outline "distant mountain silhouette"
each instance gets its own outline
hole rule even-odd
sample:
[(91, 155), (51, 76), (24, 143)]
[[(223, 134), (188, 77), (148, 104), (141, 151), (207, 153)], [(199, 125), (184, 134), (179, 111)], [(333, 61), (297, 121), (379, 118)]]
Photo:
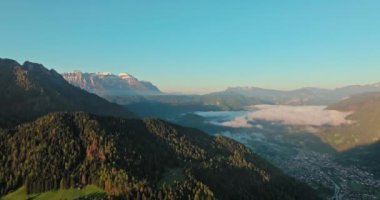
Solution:
[(215, 93), (215, 94), (236, 95), (242, 95), (248, 97), (253, 97), (258, 98), (262, 100), (269, 101), (275, 104), (303, 105), (311, 105), (309, 104), (318, 105), (327, 105), (332, 104), (354, 95), (362, 93), (373, 92), (380, 92), (380, 87), (378, 83), (374, 84), (366, 85), (355, 85), (343, 87), (342, 88), (330, 89), (312, 88), (310, 87), (287, 91), (266, 89), (254, 87), (230, 87), (224, 91)]

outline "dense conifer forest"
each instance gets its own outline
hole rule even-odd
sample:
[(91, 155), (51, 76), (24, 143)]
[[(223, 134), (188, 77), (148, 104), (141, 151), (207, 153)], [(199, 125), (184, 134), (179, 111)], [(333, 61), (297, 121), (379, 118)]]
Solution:
[(80, 188), (88, 184), (94, 184), (102, 188), (110, 197), (125, 199), (275, 199), (313, 199), (313, 191), (306, 186), (286, 176), (279, 170), (253, 153), (243, 145), (222, 136), (212, 137), (195, 129), (185, 128), (156, 119), (137, 120), (98, 116), (79, 112), (81, 113), (53, 113), (42, 117), (33, 122), (24, 124), (8, 129), (1, 129), (0, 134), (0, 193), (3, 195), (24, 185), (30, 194), (62, 188)]

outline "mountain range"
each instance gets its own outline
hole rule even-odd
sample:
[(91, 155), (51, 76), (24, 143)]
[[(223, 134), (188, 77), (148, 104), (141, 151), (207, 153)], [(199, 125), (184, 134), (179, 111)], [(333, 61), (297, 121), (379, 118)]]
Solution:
[(96, 95), (99, 90), (82, 89), (71, 84), (53, 69), (49, 70), (40, 64), (29, 62), (21, 64), (9, 59), (0, 59), (0, 135), (0, 195), (14, 195), (12, 191), (21, 191), (30, 196), (54, 190), (62, 191), (71, 188), (94, 186), (111, 198), (170, 199), (197, 198), (222, 199), (241, 198), (276, 199), (319, 199), (314, 191), (307, 186), (285, 175), (281, 171), (241, 144), (221, 136), (211, 136), (196, 129), (186, 128), (157, 119), (138, 119), (134, 112), (148, 116), (153, 115), (168, 118), (185, 112), (227, 110), (239, 109), (247, 105), (264, 103), (297, 105), (325, 103), (329, 105), (328, 109), (352, 113), (347, 117), (354, 123), (323, 127), (317, 134), (323, 142), (338, 150), (340, 159), (351, 164), (356, 163), (367, 168), (380, 177), (379, 153), (380, 123), (380, 99), (379, 84), (343, 87), (331, 90), (314, 88), (307, 88), (291, 91), (269, 90), (251, 87), (241, 87), (229, 88), (225, 91), (203, 95), (165, 95), (154, 86), (138, 86), (141, 82), (127, 74), (116, 75), (101, 73), (93, 76), (104, 78), (83, 79), (85, 87), (88, 80), (97, 82), (101, 80), (115, 84), (103, 84), (103, 95), (124, 102), (123, 96), (117, 96), (117, 85), (128, 81), (129, 86), (120, 86), (119, 92), (130, 90), (152, 90), (158, 93), (132, 92), (124, 95), (136, 98), (134, 103), (123, 106), (108, 101)]
[(220, 110), (229, 111), (243, 110), (249, 106), (261, 104), (284, 105), (290, 105), (294, 106), (301, 105), (332, 105), (356, 95), (374, 92), (380, 92), (380, 88), (378, 84), (372, 84), (370, 85), (356, 85), (333, 89), (306, 88), (290, 91), (271, 90), (252, 87), (239, 87), (229, 88), (225, 91), (212, 93), (203, 95), (176, 95), (166, 94), (143, 96), (113, 97), (106, 97), (109, 101), (124, 105), (134, 112), (142, 116), (151, 117), (173, 118), (185, 113), (200, 111), (216, 111)]
[(51, 112), (64, 111), (83, 111), (103, 115), (111, 115), (125, 117), (135, 117), (135, 115), (124, 107), (107, 101), (93, 94), (89, 93), (70, 84), (56, 71), (46, 69), (43, 65), (30, 62), (26, 62), (22, 65), (13, 60), (7, 59), (0, 59), (0, 89), (1, 93), (0, 104), (0, 125), (13, 125), (18, 123), (27, 121)]
[(40, 64), (26, 62), (22, 65), (10, 59), (0, 59), (0, 92), (3, 96), (0, 100), (0, 128), (0, 196), (5, 195), (4, 199), (37, 198), (52, 190), (57, 195), (74, 188), (78, 190), (92, 186), (99, 188), (106, 196), (100, 197), (96, 194), (80, 197), (87, 199), (117, 198), (122, 199), (291, 199), (319, 199), (310, 187), (291, 178), (241, 144), (222, 136), (210, 136), (203, 132), (192, 128), (186, 128), (157, 119), (137, 119), (135, 115), (120, 105), (112, 103), (77, 87), (71, 85), (59, 74), (53, 70), (48, 70)]
[(328, 89), (316, 88), (308, 87), (295, 90), (286, 91), (266, 89), (254, 87), (230, 87), (224, 91), (215, 93), (215, 94), (236, 95), (242, 95), (248, 97), (254, 97), (263, 100), (271, 102), (274, 104), (293, 105), (329, 105), (340, 101), (350, 97), (351, 96), (357, 94), (369, 92), (380, 92), (380, 86), (379, 82), (374, 84), (364, 85), (354, 85), (333, 89)]
[[(380, 92), (380, 83), (364, 85), (354, 85), (342, 87), (334, 89), (328, 89), (308, 87), (288, 91), (282, 90), (277, 90), (254, 87), (230, 87), (223, 91), (210, 93), (203, 95), (176, 95), (163, 93), (155, 86), (151, 82), (140, 81), (129, 74), (123, 73), (116, 75), (109, 73), (83, 73), (79, 71), (75, 71), (70, 73), (63, 73), (63, 77), (70, 83), (87, 91), (98, 95), (112, 102), (124, 105), (129, 105), (139, 114), (139, 108), (150, 107), (152, 104), (157, 105), (161, 104), (164, 107), (177, 106), (193, 107), (212, 106), (217, 107), (222, 110), (238, 110), (250, 105), (257, 104), (305, 105), (331, 105), (357, 94), (372, 92)], [(145, 112), (140, 113), (145, 116)]]

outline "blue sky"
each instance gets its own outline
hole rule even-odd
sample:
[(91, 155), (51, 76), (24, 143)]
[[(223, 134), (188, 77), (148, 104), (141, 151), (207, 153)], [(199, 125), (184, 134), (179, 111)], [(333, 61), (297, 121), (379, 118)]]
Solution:
[(83, 0), (35, 1), (1, 0), (0, 5), (0, 57), (13, 58), (20, 62), (27, 60), (38, 62), (62, 72), (78, 69), (87, 72), (103, 71), (117, 73), (126, 71), (141, 79), (149, 80), (165, 91), (202, 92), (221, 90), (229, 86), (253, 86), (280, 89), (290, 89), (306, 86), (312, 86), (329, 88), (350, 84), (364, 84), (380, 81), (380, 0), (290, 0), (208, 1), (202, 0), (144, 1), (91, 1)]

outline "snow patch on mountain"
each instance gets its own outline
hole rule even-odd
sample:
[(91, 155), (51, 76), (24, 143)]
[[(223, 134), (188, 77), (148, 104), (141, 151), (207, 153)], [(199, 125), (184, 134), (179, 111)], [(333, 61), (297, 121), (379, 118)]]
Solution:
[(161, 92), (158, 88), (151, 83), (146, 81), (141, 81), (129, 74), (125, 72), (121, 73), (117, 75), (107, 72), (87, 73), (83, 73), (77, 70), (76, 71), (62, 74), (65, 79), (71, 84), (93, 93), (94, 93), (100, 96), (114, 96), (137, 95), (147, 95), (160, 94)]

